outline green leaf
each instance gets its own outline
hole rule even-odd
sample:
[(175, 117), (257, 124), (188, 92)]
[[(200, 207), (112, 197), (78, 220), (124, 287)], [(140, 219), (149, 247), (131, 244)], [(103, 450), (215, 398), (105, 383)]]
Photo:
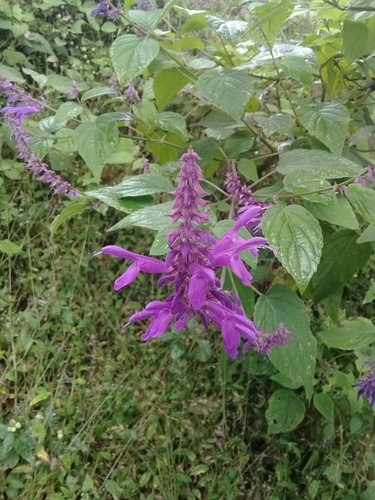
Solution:
[(242, 175), (248, 180), (255, 181), (259, 179), (256, 165), (254, 161), (245, 158), (241, 158), (238, 162), (237, 167), (238, 172)]
[(150, 101), (143, 99), (142, 101), (134, 105), (132, 109), (135, 116), (149, 128), (154, 129), (156, 120), (156, 109), (153, 103)]
[(96, 87), (87, 91), (82, 95), (81, 100), (84, 101), (98, 97), (104, 95), (116, 95), (116, 91), (110, 87)]
[(328, 394), (318, 393), (314, 394), (313, 401), (315, 407), (323, 417), (327, 419), (328, 421), (333, 422), (334, 420), (334, 404), (332, 398)]
[(103, 484), (103, 485), (107, 492), (111, 495), (114, 500), (118, 500), (122, 498), (123, 496), (123, 488), (118, 485), (115, 481), (108, 479), (106, 479)]
[(327, 329), (318, 333), (318, 335), (324, 344), (329, 347), (336, 348), (343, 350), (353, 350), (368, 346), (375, 341), (375, 327), (369, 319), (365, 318), (359, 317), (353, 320), (343, 320), (340, 326)]
[(371, 302), (375, 300), (375, 283), (373, 283), (370, 287), (368, 291), (367, 291), (364, 299), (362, 303), (362, 304), (366, 304)]
[[(155, 95), (156, 103), (159, 110), (163, 110), (170, 101), (186, 84), (190, 82), (190, 78), (178, 67), (171, 67), (163, 69), (157, 73), (153, 84), (153, 88)], [(169, 85), (165, 85), (167, 81)]]
[(371, 225), (369, 225), (364, 231), (358, 239), (357, 238), (357, 243), (375, 242), (375, 226)]
[[(157, 174), (146, 174), (129, 177), (119, 184), (115, 186), (111, 186), (89, 191), (87, 194), (98, 199), (108, 205), (126, 212), (132, 212), (137, 208), (142, 208), (146, 205), (150, 205), (150, 198), (146, 197), (149, 195), (164, 192), (170, 192), (173, 188), (172, 183), (167, 178)], [(127, 198), (137, 198), (135, 206), (129, 206)], [(149, 208), (153, 210), (154, 206)]]
[(240, 20), (226, 21), (214, 16), (206, 16), (206, 19), (210, 27), (220, 36), (233, 45), (237, 43), (240, 37), (245, 33), (248, 28), (248, 23)]
[(286, 269), (293, 277), (302, 291), (306, 288), (311, 278), (318, 266), (320, 260), (323, 241), (322, 231), (318, 222), (306, 209), (298, 205), (290, 205), (285, 207), (277, 205), (267, 210), (264, 216), (262, 225), (264, 234), (270, 245), (276, 248), (275, 254)]
[(332, 179), (350, 177), (359, 175), (363, 171), (363, 167), (352, 161), (342, 157), (336, 156), (328, 152), (316, 150), (295, 149), (285, 152), (280, 155), (280, 161), (277, 170), (281, 173), (285, 175), (293, 171), (306, 171), (315, 175), (317, 179)]
[[(334, 200), (335, 195), (332, 190), (330, 182), (323, 179), (317, 179), (313, 173), (302, 170), (303, 171), (293, 171), (286, 175), (283, 180), (285, 190), (299, 195), (305, 199), (320, 203), (330, 204), (330, 202)], [(314, 191), (325, 190), (327, 191), (320, 193)]]
[(11, 256), (18, 254), (21, 250), (21, 248), (17, 245), (9, 240), (10, 239), (6, 239), (4, 240), (0, 240), (0, 251), (1, 253), (5, 253), (6, 255)]
[(127, 11), (127, 15), (130, 20), (137, 24), (138, 26), (147, 30), (152, 30), (155, 24), (161, 13), (161, 9), (148, 10), (139, 10), (136, 9)]
[(64, 103), (57, 109), (53, 122), (55, 128), (60, 128), (66, 125), (69, 120), (74, 118), (80, 115), (83, 111), (83, 107), (77, 104), (76, 102), (69, 101)]
[(165, 203), (144, 208), (133, 213), (123, 219), (109, 229), (108, 231), (113, 231), (124, 228), (134, 226), (140, 227), (156, 231), (158, 231), (170, 224), (170, 219), (168, 216), (171, 212), (173, 202), (171, 201)]
[(293, 134), (293, 119), (288, 115), (283, 113), (279, 113), (271, 115), (264, 115), (261, 113), (255, 113), (254, 116), (256, 122), (261, 126), (266, 137), (270, 137), (275, 133), (279, 133), (283, 135), (287, 135), (290, 138)]
[(375, 49), (375, 39), (374, 37), (375, 33), (369, 29), (367, 23), (348, 20), (345, 20), (343, 24), (343, 44), (344, 54), (350, 63), (357, 59), (361, 58), (363, 56), (371, 54)]
[[(254, 33), (263, 45), (265, 45), (264, 35), (268, 42), (272, 44), (275, 40), (280, 30), (289, 16), (294, 6), (290, 0), (273, 0), (275, 1), (270, 1), (263, 5), (254, 8), (254, 12), (255, 16), (254, 21), (256, 25)], [(259, 33), (255, 31), (257, 26), (260, 26), (263, 33)]]
[(322, 253), (322, 257), (316, 273), (313, 278), (309, 289), (315, 301), (317, 302), (339, 291), (346, 282), (350, 278), (364, 266), (368, 259), (371, 252), (371, 244), (367, 243), (361, 244), (356, 243), (358, 236), (356, 232), (345, 228), (330, 235), (325, 239)]
[(22, 84), (26, 81), (25, 80), (22, 76), (22, 75), (16, 68), (10, 67), (0, 63), (0, 75), (10, 81), (18, 84)]
[(295, 56), (286, 56), (278, 63), (283, 72), (290, 77), (294, 78), (299, 81), (305, 85), (311, 85), (313, 76), (313, 68), (310, 61), (309, 64), (303, 57)]
[(151, 256), (158, 256), (165, 255), (169, 250), (167, 239), (167, 235), (173, 230), (174, 226), (171, 222), (169, 224), (162, 227), (158, 232), (155, 237), (149, 252)]
[(320, 103), (315, 105), (303, 114), (300, 118), (302, 125), (307, 129), (309, 133), (317, 138), (331, 150), (335, 154), (340, 154), (344, 145), (350, 121), (350, 114), (347, 108), (342, 103)]
[(132, 139), (120, 137), (113, 151), (109, 157), (107, 161), (108, 164), (129, 164), (133, 162), (139, 151), (139, 146), (135, 144)]
[(185, 138), (189, 135), (186, 128), (186, 124), (185, 120), (182, 115), (172, 112), (164, 112), (156, 115), (156, 122), (160, 129), (170, 132), (175, 133), (180, 135)]
[(309, 210), (315, 218), (350, 229), (359, 229), (359, 224), (354, 212), (346, 198), (341, 196), (335, 196), (330, 201), (328, 205), (317, 203), (305, 202), (305, 208)]
[(159, 53), (159, 44), (154, 40), (150, 38), (144, 38), (133, 35), (122, 35), (115, 40), (110, 50), (110, 55), (118, 80), (121, 85), (131, 80), (143, 72)]
[(197, 84), (197, 90), (201, 97), (221, 110), (225, 112), (235, 120), (240, 120), (247, 102), (252, 92), (252, 81), (250, 77), (243, 72), (228, 68), (220, 71), (213, 70), (204, 72)]
[(55, 217), (50, 226), (50, 230), (52, 235), (56, 234), (57, 230), (62, 223), (76, 215), (83, 212), (86, 209), (90, 202), (90, 197), (84, 196), (86, 197), (78, 197), (73, 199), (69, 203), (63, 210), (60, 214)]
[(275, 349), (270, 353), (269, 357), (274, 366), (284, 375), (296, 383), (305, 387), (307, 398), (310, 398), (313, 392), (313, 385), (317, 351), (316, 341), (310, 330), (310, 320), (303, 301), (291, 290), (283, 285), (277, 285), (268, 290), (267, 294), (260, 297), (255, 306), (254, 319), (259, 328), (268, 332), (274, 332), (281, 323), (290, 331), (289, 346)]
[(305, 408), (303, 403), (293, 391), (286, 389), (281, 389), (274, 392), (270, 398), (268, 407), (266, 411), (266, 418), (268, 425), (268, 434), (272, 434), (288, 432), (296, 428), (303, 420), (305, 413)]
[(116, 123), (110, 118), (102, 116), (97, 118), (95, 122), (87, 122), (83, 123), (76, 128), (74, 134), (74, 139), (79, 153), (86, 163), (93, 175), (96, 181), (99, 181), (103, 168), (115, 147), (118, 139), (118, 131)]
[(351, 184), (345, 194), (348, 198), (353, 207), (358, 211), (365, 221), (375, 226), (375, 191), (371, 189), (358, 184)]

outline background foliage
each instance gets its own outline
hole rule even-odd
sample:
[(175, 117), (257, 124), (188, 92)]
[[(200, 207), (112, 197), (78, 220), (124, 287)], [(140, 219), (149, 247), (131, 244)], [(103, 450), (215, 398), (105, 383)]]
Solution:
[[(371, 499), (375, 495), (373, 413), (367, 401), (358, 400), (354, 384), (365, 360), (375, 358), (374, 289), (375, 194), (372, 183), (358, 183), (358, 176), (366, 180), (365, 168), (374, 163), (375, 10), (370, 1), (305, 1), (163, 2), (152, 10), (139, 9), (133, 0), (125, 0), (123, 18), (91, 17), (95, 2), (72, 0), (0, 1), (0, 74), (46, 102), (45, 112), (26, 120), (34, 151), (84, 194), (69, 202), (51, 197), (48, 188), (34, 180), (18, 160), (7, 126), (1, 128), (0, 198), (1, 332), (0, 344), (2, 424), (0, 428), (2, 467), (0, 489), (5, 498), (278, 498)], [(167, 218), (179, 158), (190, 144), (199, 153), (210, 192), (212, 225), (217, 233), (236, 207), (225, 194), (224, 179), (228, 160), (235, 160), (238, 171), (258, 199), (273, 204), (264, 217), (263, 232), (275, 249), (277, 259), (264, 251), (256, 265), (254, 285), (263, 295), (256, 301), (252, 291), (230, 281), (259, 325), (270, 332), (282, 321), (292, 334), (290, 346), (273, 352), (268, 360), (253, 353), (233, 363), (222, 351), (217, 332), (205, 332), (193, 323), (182, 336), (171, 332), (158, 341), (141, 345), (137, 337), (142, 325), (119, 328), (124, 319), (161, 291), (146, 276), (117, 296), (110, 289), (118, 264), (90, 257), (101, 246), (115, 242), (135, 251), (162, 256), (166, 251)], [(147, 159), (152, 174), (141, 173)]]

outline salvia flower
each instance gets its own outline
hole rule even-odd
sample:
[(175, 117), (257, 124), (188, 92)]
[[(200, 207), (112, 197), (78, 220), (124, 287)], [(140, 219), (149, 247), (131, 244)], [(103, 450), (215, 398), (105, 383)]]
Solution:
[(356, 177), (354, 181), (355, 184), (359, 184), (365, 187), (373, 187), (375, 184), (375, 166), (369, 166), (365, 168), (365, 172), (362, 174)]
[(273, 334), (268, 334), (260, 330), (244, 313), (239, 297), (232, 292), (223, 290), (220, 281), (215, 274), (217, 270), (228, 267), (247, 285), (251, 283), (252, 276), (238, 255), (245, 250), (257, 255), (260, 248), (268, 248), (264, 237), (241, 238), (236, 232), (252, 222), (258, 226), (265, 208), (257, 206), (251, 206), (242, 213), (231, 229), (218, 239), (208, 230), (202, 228), (202, 224), (209, 219), (206, 209), (208, 203), (202, 198), (206, 194), (199, 183), (204, 179), (197, 161), (201, 158), (190, 148), (182, 157), (182, 165), (178, 177), (178, 186), (174, 192), (175, 200), (170, 217), (178, 226), (168, 236), (169, 251), (164, 261), (155, 258), (142, 256), (113, 245), (102, 248), (101, 253), (131, 260), (132, 264), (115, 282), (115, 289), (118, 290), (133, 281), (140, 272), (163, 274), (157, 284), (161, 287), (167, 284), (172, 287), (172, 293), (163, 301), (151, 301), (143, 310), (132, 315), (129, 319), (129, 323), (150, 319), (150, 324), (140, 339), (145, 340), (163, 335), (172, 323), (177, 331), (182, 330), (190, 319), (199, 318), (204, 326), (214, 325), (221, 330), (224, 348), (233, 359), (237, 358), (240, 346), (243, 340), (243, 352), (251, 346), (263, 354), (268, 354), (274, 346), (287, 344), (288, 332), (282, 324)]
[(243, 183), (240, 178), (238, 174), (234, 168), (232, 163), (230, 160), (228, 171), (226, 175), (225, 185), (228, 193), (235, 202), (240, 206), (247, 206), (255, 204), (261, 206), (266, 206), (263, 202), (255, 198), (250, 188)]
[(91, 15), (92, 17), (96, 17), (98, 15), (103, 14), (112, 19), (119, 17), (121, 13), (121, 9), (113, 5), (110, 0), (99, 0), (97, 6), (91, 11)]
[(72, 197), (80, 195), (79, 191), (74, 188), (57, 174), (50, 169), (48, 165), (41, 160), (31, 149), (29, 144), (31, 136), (22, 126), (24, 119), (28, 116), (38, 112), (43, 108), (43, 103), (35, 100), (31, 97), (21, 88), (5, 79), (0, 76), (0, 93), (2, 93), (7, 97), (8, 105), (4, 107), (0, 110), (4, 115), (6, 121), (10, 128), (12, 137), (15, 142), (16, 148), (18, 152), (18, 158), (22, 159), (25, 163), (26, 168), (36, 176), (38, 180), (50, 185), (53, 189), (54, 194), (63, 194), (69, 197)]
[(364, 363), (370, 367), (370, 371), (366, 375), (359, 379), (357, 383), (352, 386), (359, 388), (358, 395), (358, 399), (363, 395), (369, 398), (372, 407), (375, 403), (375, 362), (372, 361)]

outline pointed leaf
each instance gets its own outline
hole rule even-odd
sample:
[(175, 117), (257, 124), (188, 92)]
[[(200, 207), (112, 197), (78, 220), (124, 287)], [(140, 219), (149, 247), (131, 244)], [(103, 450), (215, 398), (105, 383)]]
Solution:
[(375, 225), (375, 191), (371, 189), (358, 184), (351, 184), (348, 188), (346, 195), (353, 206), (360, 214), (366, 222)]
[(298, 205), (290, 205), (285, 207), (277, 205), (267, 210), (264, 216), (262, 225), (264, 234), (271, 246), (275, 247), (275, 254), (286, 269), (293, 277), (302, 290), (305, 289), (318, 266), (320, 260), (323, 243), (323, 238), (321, 229), (318, 221), (304, 208)]
[(327, 329), (318, 333), (318, 335), (321, 339), (323, 343), (329, 347), (337, 348), (343, 350), (353, 350), (368, 346), (375, 341), (375, 327), (371, 321), (365, 318), (359, 317), (354, 320), (343, 320), (340, 326)]
[(330, 223), (350, 229), (359, 229), (359, 224), (354, 212), (346, 198), (338, 195), (331, 200), (327, 206), (320, 203), (305, 202), (305, 206), (312, 214), (316, 218)]
[(148, 38), (142, 38), (135, 35), (122, 35), (115, 40), (110, 50), (110, 55), (119, 83), (122, 84), (126, 83), (143, 72), (159, 53), (159, 45), (155, 40)]
[(285, 376), (294, 381), (294, 383), (305, 387), (307, 398), (310, 398), (313, 392), (313, 384), (317, 352), (316, 341), (310, 330), (309, 316), (302, 300), (291, 290), (283, 285), (276, 285), (258, 300), (255, 307), (254, 318), (260, 328), (268, 332), (274, 332), (281, 323), (290, 331), (289, 343), (287, 347), (277, 348), (270, 353), (269, 357), (274, 366)]
[(270, 399), (268, 407), (266, 411), (266, 417), (268, 425), (268, 433), (272, 434), (288, 432), (296, 428), (303, 420), (305, 412), (305, 407), (303, 403), (293, 391), (286, 389), (280, 389), (273, 393)]

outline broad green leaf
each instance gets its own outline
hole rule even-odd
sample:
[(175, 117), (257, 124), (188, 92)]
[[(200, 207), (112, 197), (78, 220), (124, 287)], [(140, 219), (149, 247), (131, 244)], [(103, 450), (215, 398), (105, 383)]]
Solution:
[(168, 202), (161, 204), (147, 207), (132, 213), (110, 228), (109, 231), (112, 231), (128, 227), (135, 226), (157, 231), (170, 224), (170, 219), (168, 216), (171, 212), (173, 202)]
[(167, 238), (168, 233), (169, 233), (173, 230), (174, 226), (170, 221), (169, 223), (161, 228), (158, 232), (155, 237), (149, 252), (151, 256), (161, 256), (166, 254), (169, 250)]
[(254, 147), (255, 139), (255, 135), (250, 131), (246, 129), (234, 133), (227, 139), (225, 143), (224, 150), (228, 157), (236, 159), (242, 154), (250, 151)]
[(323, 243), (322, 231), (318, 222), (306, 209), (298, 205), (290, 205), (285, 207), (277, 205), (267, 210), (264, 216), (262, 225), (264, 234), (271, 246), (275, 247), (275, 254), (286, 269), (293, 277), (302, 291), (306, 288), (318, 266), (320, 260)]
[(362, 303), (363, 304), (371, 303), (371, 302), (375, 300), (375, 283), (373, 283), (370, 287), (368, 291), (367, 291), (364, 299)]
[(318, 393), (314, 394), (313, 401), (315, 407), (323, 417), (327, 419), (328, 421), (333, 422), (334, 420), (334, 404), (332, 398), (328, 394)]
[(112, 45), (110, 52), (111, 59), (119, 82), (121, 85), (131, 80), (143, 72), (159, 53), (159, 45), (155, 40), (148, 38), (144, 38), (129, 34), (130, 35), (123, 35), (117, 38)]
[(315, 175), (317, 179), (332, 179), (358, 176), (363, 170), (362, 166), (352, 161), (342, 157), (336, 156), (328, 152), (317, 150), (296, 149), (284, 152), (280, 156), (280, 161), (277, 170), (281, 173), (285, 175), (293, 171), (307, 171)]
[(311, 62), (307, 62), (303, 57), (289, 55), (281, 59), (279, 65), (283, 72), (290, 77), (294, 78), (299, 81), (305, 85), (311, 85), (313, 76), (313, 68)]
[[(129, 177), (119, 184), (115, 186), (111, 186), (89, 191), (87, 194), (96, 198), (108, 205), (126, 212), (132, 212), (138, 208), (138, 209), (151, 204), (148, 195), (164, 192), (170, 192), (173, 188), (171, 182), (167, 178), (157, 174), (145, 174), (136, 176)], [(134, 206), (127, 201), (128, 198), (136, 198)], [(149, 207), (152, 209), (155, 207)]]
[(180, 29), (181, 34), (193, 31), (199, 31), (207, 28), (208, 27), (208, 23), (206, 17), (207, 12), (205, 11), (198, 11), (197, 13), (189, 14), (188, 18), (185, 22)]
[(271, 115), (264, 115), (261, 113), (255, 113), (254, 116), (256, 122), (261, 126), (266, 137), (269, 137), (275, 133), (279, 133), (285, 136), (291, 137), (293, 134), (293, 119), (288, 115), (283, 113), (279, 113)]
[(346, 106), (340, 103), (317, 103), (303, 114), (300, 118), (302, 125), (307, 129), (309, 133), (317, 138), (324, 144), (335, 154), (340, 154), (344, 145), (350, 120), (350, 114)]
[[(317, 179), (313, 173), (302, 170), (303, 171), (293, 171), (286, 175), (283, 180), (285, 190), (299, 195), (303, 198), (315, 202), (329, 204), (334, 199), (335, 195), (333, 192), (330, 182), (323, 179)], [(322, 190), (326, 190), (320, 193), (318, 192)]]
[(310, 321), (305, 305), (295, 292), (283, 285), (276, 285), (258, 300), (255, 307), (254, 318), (258, 327), (268, 332), (274, 332), (281, 323), (290, 331), (289, 346), (274, 349), (269, 356), (272, 363), (282, 374), (296, 383), (305, 387), (307, 398), (312, 397), (314, 376), (317, 352), (316, 341), (310, 330)]
[(365, 221), (375, 226), (375, 191), (371, 189), (358, 184), (351, 184), (346, 192), (346, 195), (353, 206), (359, 213)]
[(135, 143), (132, 139), (120, 137), (113, 151), (107, 160), (107, 164), (129, 164), (133, 162), (139, 151), (139, 146), (135, 144)]
[(248, 180), (255, 181), (259, 179), (256, 165), (254, 161), (245, 158), (241, 158), (238, 162), (237, 167), (237, 169), (241, 175), (242, 175)]
[[(153, 84), (153, 88), (155, 95), (156, 103), (159, 110), (163, 110), (170, 101), (186, 84), (190, 82), (190, 77), (185, 74), (179, 67), (172, 67), (163, 69), (157, 73)], [(165, 85), (167, 81), (169, 85)]]
[(187, 133), (185, 118), (184, 120), (183, 116), (177, 113), (166, 111), (168, 112), (163, 112), (156, 115), (156, 122), (160, 129), (170, 132), (175, 133), (180, 135), (185, 138), (188, 136), (188, 131)]
[(240, 37), (245, 33), (248, 28), (248, 23), (240, 20), (226, 21), (217, 17), (213, 16), (206, 16), (206, 19), (210, 27), (220, 36), (233, 45), (237, 43)]
[(213, 70), (204, 72), (197, 84), (197, 90), (201, 97), (219, 109), (225, 112), (235, 120), (240, 120), (247, 102), (252, 92), (252, 79), (243, 72), (228, 68), (220, 71)]
[(76, 215), (83, 212), (86, 209), (90, 202), (90, 197), (78, 197), (73, 199), (72, 199), (59, 215), (55, 217), (50, 226), (50, 230), (52, 235), (56, 234), (57, 230), (62, 223)]
[(144, 28), (147, 30), (152, 30), (159, 17), (161, 13), (161, 9), (147, 10), (139, 10), (136, 9), (127, 11), (127, 15), (130, 20), (137, 24), (140, 28)]
[(343, 350), (353, 350), (368, 346), (375, 341), (375, 327), (371, 321), (366, 318), (360, 317), (353, 320), (346, 320), (342, 321), (341, 325), (337, 327), (333, 327), (317, 333), (323, 343), (329, 347), (337, 348)]
[(363, 56), (371, 54), (375, 49), (375, 32), (371, 30), (371, 26), (364, 22), (345, 20), (343, 24), (343, 42), (344, 54), (350, 63), (357, 59), (361, 58)]
[[(267, 45), (267, 43), (273, 43), (282, 27), (292, 11), (293, 3), (289, 0), (273, 0), (275, 1), (270, 1), (263, 5), (255, 7), (253, 11), (256, 17), (254, 17), (254, 22), (256, 26), (252, 35), (256, 36), (263, 45)], [(259, 25), (262, 31), (260, 32), (256, 29)], [(265, 43), (264, 37), (268, 41)]]
[(305, 202), (305, 208), (309, 210), (315, 218), (350, 229), (359, 229), (359, 224), (354, 212), (347, 199), (342, 196), (334, 196), (330, 201), (328, 205), (319, 203)]
[(371, 252), (371, 244), (367, 243), (359, 244), (356, 243), (358, 236), (357, 232), (347, 229), (336, 232), (330, 235), (325, 239), (322, 253), (322, 257), (317, 270), (313, 278), (309, 289), (315, 301), (317, 302), (338, 292), (347, 281), (350, 278), (364, 266), (368, 259)]
[(103, 168), (114, 149), (118, 139), (118, 130), (115, 122), (107, 117), (102, 116), (97, 118), (95, 122), (87, 122), (83, 123), (76, 128), (74, 134), (74, 139), (76, 143), (78, 151), (86, 163), (93, 175), (96, 181), (99, 181)]
[(369, 225), (364, 231), (361, 235), (357, 240), (357, 243), (359, 243), (374, 242), (375, 240), (375, 226), (371, 225)]
[(8, 239), (4, 239), (6, 240), (0, 240), (0, 253), (4, 253), (9, 256), (12, 256), (18, 254), (21, 250), (21, 248), (17, 245)]
[(293, 391), (286, 389), (281, 389), (274, 392), (270, 398), (268, 407), (266, 411), (266, 418), (268, 425), (268, 434), (274, 434), (288, 432), (296, 428), (301, 423), (304, 418), (305, 412), (305, 407), (303, 403)]
[(84, 101), (98, 97), (104, 95), (116, 95), (116, 91), (110, 87), (96, 87), (84, 92), (84, 93), (81, 98), (83, 102)]
[(55, 116), (53, 121), (55, 128), (60, 128), (66, 125), (68, 121), (80, 115), (84, 108), (75, 102), (69, 101), (60, 105), (56, 112)]
[(0, 63), (0, 75), (10, 81), (18, 84), (22, 84), (26, 81), (25, 80), (22, 76), (22, 75), (16, 68), (7, 66), (5, 65)]

